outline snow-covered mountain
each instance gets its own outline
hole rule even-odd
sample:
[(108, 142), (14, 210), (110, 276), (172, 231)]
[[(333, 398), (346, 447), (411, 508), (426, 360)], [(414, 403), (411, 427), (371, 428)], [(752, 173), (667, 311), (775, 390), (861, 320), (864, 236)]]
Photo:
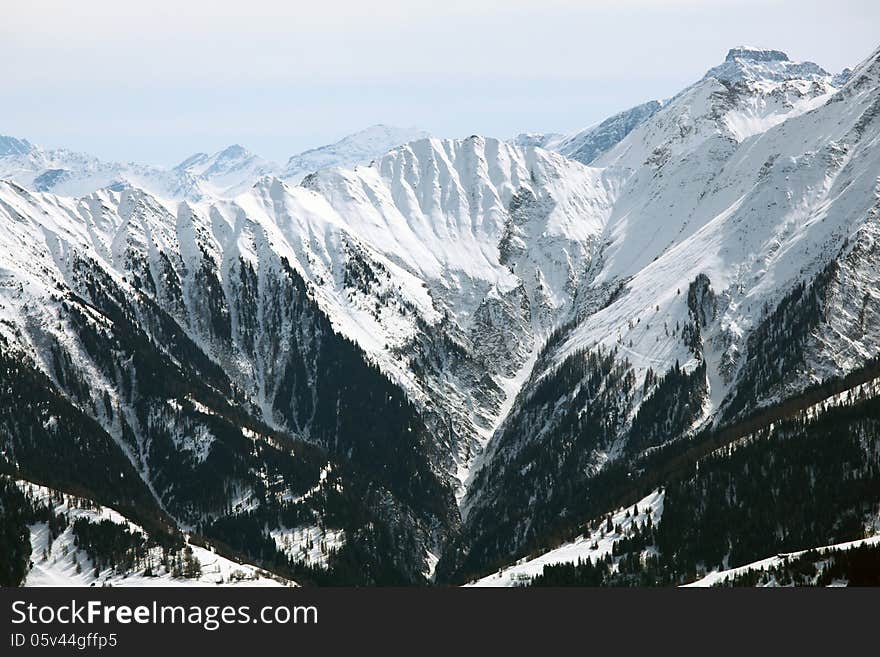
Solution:
[[(872, 378), (880, 339), (880, 267), (875, 256), (880, 206), (880, 50), (843, 77), (768, 49), (734, 48), (720, 65), (670, 99), (643, 104), (568, 138), (530, 135), (508, 142), (477, 136), (455, 140), (420, 137), (380, 126), (294, 158), (282, 170), (235, 145), (214, 155), (195, 154), (169, 172), (111, 173), (100, 163), (62, 152), (44, 152), (21, 140), (4, 139), (0, 161), (15, 181), (0, 184), (0, 401), (4, 468), (57, 488), (84, 487), (106, 506), (137, 510), (136, 522), (161, 520), (246, 556), (297, 582), (404, 583), (471, 580), (537, 550), (556, 547), (582, 558), (598, 543), (603, 561), (566, 574), (600, 582), (696, 580), (695, 563), (730, 568), (762, 558), (769, 551), (854, 540), (880, 499), (860, 494), (875, 484), (874, 396), (854, 396), (852, 385)], [(733, 478), (725, 468), (735, 458), (779, 482), (780, 500), (839, 483), (841, 492), (810, 521), (760, 506), (759, 477)], [(772, 454), (790, 452), (795, 436), (814, 447), (807, 484)], [(754, 503), (768, 533), (737, 534), (737, 495)], [(649, 530), (631, 507), (662, 487), (663, 512)], [(830, 394), (850, 394), (842, 406), (791, 418)], [(847, 462), (837, 460), (824, 423), (838, 419)], [(58, 187), (109, 180), (81, 196), (54, 193)], [(46, 183), (47, 166), (75, 174)], [(706, 509), (731, 520), (720, 533)], [(728, 454), (730, 436), (746, 441)], [(62, 464), (86, 462), (80, 474)]]
[[(214, 199), (197, 204), (162, 201), (138, 190), (105, 190), (76, 201), (32, 193), (6, 183), (2, 192), (8, 212), (35, 219), (15, 224), (7, 237), (8, 267), (16, 279), (38, 281), (41, 289), (69, 277), (53, 250), (89, 259), (102, 269), (149, 286), (157, 302), (180, 321), (192, 340), (223, 367), (271, 425), (293, 430), (272, 408), (278, 373), (274, 362), (253, 363), (256, 354), (242, 353), (242, 345), (261, 337), (254, 334), (238, 345), (234, 316), (231, 328), (216, 333), (202, 314), (207, 310), (197, 273), (208, 266), (228, 306), (241, 293), (239, 267), (293, 266), (337, 331), (352, 340), (421, 406), (434, 431), (443, 436), (442, 469), (462, 479), (515, 392), (524, 367), (553, 326), (573, 312), (578, 288), (590, 269), (602, 217), (610, 211), (608, 186), (601, 173), (539, 149), (522, 151), (493, 139), (474, 138), (458, 141), (422, 139), (392, 152), (366, 168), (325, 170), (309, 176), (301, 187), (266, 178), (235, 200)], [(7, 307), (11, 324), (26, 325), (24, 298)], [(183, 300), (162, 287), (171, 266)], [(30, 255), (22, 260), (19, 244), (26, 244)], [(36, 361), (41, 355), (36, 345), (29, 350)], [(259, 325), (245, 330), (264, 332), (267, 327)]]
[(366, 164), (398, 146), (429, 136), (425, 131), (414, 128), (401, 128), (382, 124), (378, 124), (347, 136), (335, 143), (308, 150), (291, 157), (286, 164), (281, 178), (291, 182), (297, 182), (308, 173), (331, 167), (341, 167), (350, 168), (358, 164)]
[[(711, 74), (673, 98), (653, 116), (593, 163), (615, 184), (612, 210), (602, 225), (600, 250), (589, 290), (614, 290), (593, 312), (564, 328), (543, 350), (514, 407), (499, 428), (464, 503), (469, 554), (460, 570), (481, 559), (490, 563), (500, 540), (514, 553), (543, 532), (551, 532), (571, 510), (571, 491), (581, 486), (587, 499), (591, 474), (630, 454), (738, 417), (802, 392), (806, 388), (860, 369), (877, 353), (877, 323), (871, 323), (876, 265), (868, 254), (875, 239), (878, 202), (878, 60), (877, 53), (856, 69), (844, 87), (835, 92), (828, 77), (806, 79), (771, 77), (729, 84)], [(727, 61), (739, 66), (745, 52), (738, 48)], [(541, 508), (541, 522), (527, 508)], [(772, 67), (785, 60), (774, 54)]]
[[(660, 322), (684, 324), (689, 312), (680, 293), (700, 274), (707, 275), (717, 297), (715, 315), (722, 318), (725, 304), (732, 315), (723, 362), (733, 362), (742, 345), (734, 346), (760, 318), (765, 303), (774, 304), (799, 281), (813, 278), (860, 231), (874, 230), (868, 220), (876, 203), (876, 185), (868, 162), (875, 158), (873, 135), (864, 133), (874, 108), (873, 92), (851, 93), (857, 81), (835, 94), (827, 75), (820, 81), (788, 78), (779, 82), (772, 76), (750, 85), (728, 87), (711, 75), (677, 97), (596, 162), (626, 176), (605, 229), (610, 238), (603, 254), (604, 266), (596, 281), (625, 281), (631, 293), (605, 312), (595, 314), (576, 330), (585, 337), (576, 344), (613, 343), (619, 338), (626, 345), (633, 339), (632, 355), (644, 367), (660, 362), (668, 367), (676, 358), (685, 361), (685, 353), (669, 353), (660, 358), (655, 345), (673, 342), (657, 332)], [(645, 316), (653, 307), (652, 330), (630, 328), (625, 319)], [(606, 315), (615, 315), (594, 334), (600, 341), (585, 335)], [(734, 49), (727, 62), (742, 62), (743, 49)], [(770, 212), (773, 222), (757, 222), (754, 218)], [(781, 57), (773, 51), (757, 51), (760, 57)], [(664, 315), (666, 305), (680, 310)], [(753, 119), (749, 130), (741, 127)]]
[[(834, 77), (813, 62), (792, 62), (784, 52), (742, 46), (731, 49), (723, 63), (710, 69), (701, 81), (680, 93), (691, 93), (697, 88), (707, 89), (700, 83), (712, 79), (730, 90), (732, 102), (740, 102), (740, 107), (717, 108), (719, 112), (725, 112), (727, 128), (738, 141), (789, 116), (815, 106), (814, 100), (843, 85), (851, 73), (849, 68)], [(513, 141), (520, 145), (531, 145), (555, 151), (588, 165), (616, 145), (634, 130), (650, 119), (669, 101), (652, 100), (615, 114), (596, 125), (568, 135), (553, 133), (522, 133)], [(692, 98), (685, 105), (691, 106)], [(715, 93), (724, 93), (716, 88)]]
[(7, 136), (0, 136), (0, 157), (21, 156), (27, 155), (34, 150), (34, 146), (25, 140)]
[(106, 162), (90, 155), (62, 149), (43, 149), (22, 139), (0, 136), (0, 179), (12, 180), (30, 189), (68, 196), (82, 196), (109, 187), (120, 189), (126, 186), (144, 190), (162, 199), (200, 201), (211, 198), (232, 198), (246, 191), (263, 177), (278, 177), (293, 183), (299, 181), (304, 175), (326, 167), (364, 164), (409, 141), (426, 136), (423, 131), (378, 125), (348, 136), (333, 144), (309, 150), (291, 157), (285, 167), (260, 157), (236, 144), (212, 154), (196, 153), (171, 169), (133, 163)]
[(36, 191), (50, 191), (60, 195), (75, 196), (84, 195), (105, 187), (131, 186), (149, 189), (168, 198), (186, 197), (197, 193), (196, 181), (188, 176), (151, 166), (132, 163), (126, 164), (103, 161), (93, 156), (64, 149), (43, 149), (26, 141), (10, 137), (0, 137), (0, 178), (14, 181)]
[(281, 172), (279, 166), (252, 153), (237, 143), (211, 155), (203, 153), (194, 154), (172, 169), (180, 178), (194, 180), (202, 192), (209, 196), (235, 196), (245, 191), (262, 177), (277, 175)]
[(551, 142), (545, 146), (579, 162), (589, 164), (600, 155), (607, 151), (627, 136), (630, 132), (649, 119), (663, 106), (661, 101), (652, 100), (619, 113), (603, 121), (597, 125), (574, 134)]
[(511, 140), (513, 144), (521, 148), (536, 147), (551, 150), (553, 145), (565, 137), (565, 135), (558, 133), (545, 133), (532, 132), (528, 133), (521, 133)]
[[(326, 199), (361, 243), (372, 246), (392, 268), (390, 281), (398, 280), (399, 293), (406, 291), (405, 280), (423, 288), (423, 298), (412, 298), (407, 305), (424, 310), (404, 324), (375, 313), (354, 321), (357, 330), (340, 329), (364, 346), (417, 399), (428, 399), (439, 431), (452, 441), (456, 477), (464, 481), (474, 458), (510, 404), (541, 342), (555, 325), (572, 314), (598, 248), (597, 237), (604, 217), (610, 210), (611, 188), (601, 173), (537, 148), (519, 149), (493, 139), (474, 137), (462, 140), (422, 139), (392, 152), (369, 167), (324, 170), (303, 183)], [(376, 294), (387, 295), (380, 287), (354, 299), (356, 305), (371, 308)], [(343, 317), (352, 311), (330, 312), (331, 317)], [(455, 358), (450, 361), (448, 350), (454, 345)]]
[(720, 81), (732, 83), (771, 84), (781, 83), (790, 80), (800, 80), (822, 82), (827, 81), (831, 74), (812, 62), (792, 62), (783, 51), (741, 46), (730, 50), (723, 63), (709, 70), (706, 75)]

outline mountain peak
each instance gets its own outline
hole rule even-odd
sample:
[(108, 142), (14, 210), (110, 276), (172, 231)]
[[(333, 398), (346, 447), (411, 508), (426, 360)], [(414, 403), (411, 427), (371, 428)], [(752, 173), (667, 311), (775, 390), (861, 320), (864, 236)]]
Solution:
[(218, 154), (218, 158), (240, 158), (247, 157), (251, 155), (250, 151), (238, 144), (232, 144), (224, 149)]
[(34, 150), (34, 146), (26, 140), (4, 135), (0, 135), (0, 157), (14, 155), (23, 155), (29, 153)]
[(174, 167), (175, 171), (186, 171), (200, 175), (217, 172), (218, 167), (223, 168), (234, 165), (240, 161), (247, 160), (255, 156), (249, 150), (238, 144), (233, 144), (213, 154), (208, 154), (203, 152), (195, 153)]
[(813, 62), (797, 62), (790, 60), (786, 53), (781, 51), (744, 46), (739, 46), (729, 50), (724, 62), (708, 71), (703, 79), (712, 78), (724, 83), (745, 83), (768, 82), (777, 83), (795, 79), (811, 81), (827, 80), (831, 77), (829, 73)]
[(339, 166), (348, 167), (367, 162), (378, 157), (399, 146), (429, 136), (426, 132), (413, 128), (401, 128), (384, 124), (376, 124), (344, 137), (335, 143), (304, 151), (290, 158), (286, 166), (284, 178), (288, 180), (297, 180), (307, 173), (331, 166)]
[(740, 59), (745, 59), (753, 61), (762, 62), (790, 61), (786, 53), (778, 50), (762, 49), (749, 46), (739, 46), (729, 50), (727, 55), (725, 61), (730, 62)]
[(413, 128), (402, 128), (385, 124), (376, 124), (344, 137), (330, 147), (351, 148), (360, 148), (373, 151), (378, 148), (388, 150), (396, 146), (428, 136), (427, 132)]

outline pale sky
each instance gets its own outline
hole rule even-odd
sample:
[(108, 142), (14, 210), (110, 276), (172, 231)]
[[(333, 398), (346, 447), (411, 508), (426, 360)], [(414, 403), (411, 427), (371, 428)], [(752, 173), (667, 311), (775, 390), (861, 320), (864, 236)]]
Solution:
[(504, 137), (527, 131), (572, 131), (645, 100), (669, 97), (722, 61), (729, 48), (743, 44), (784, 50), (795, 60), (812, 60), (833, 72), (858, 63), (880, 45), (880, 3), (875, 0), (711, 0), (391, 0), (311, 0), (307, 2), (272, 0), (154, 0), (132, 3), (121, 0), (0, 0), (0, 55), (4, 79), (0, 87), (0, 134), (15, 135), (48, 147), (67, 147), (107, 158), (170, 165), (197, 151), (212, 151), (237, 142), (275, 161), (375, 123), (420, 127), (438, 136), (458, 137), (476, 133)]

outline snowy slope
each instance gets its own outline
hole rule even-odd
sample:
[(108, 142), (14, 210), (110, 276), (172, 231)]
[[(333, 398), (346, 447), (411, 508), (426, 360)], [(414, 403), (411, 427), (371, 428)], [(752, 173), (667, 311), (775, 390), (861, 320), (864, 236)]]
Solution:
[(646, 523), (649, 517), (655, 526), (662, 521), (664, 494), (663, 490), (656, 490), (635, 504), (639, 513), (630, 513), (634, 510), (630, 507), (618, 509), (611, 514), (610, 519), (614, 529), (606, 532), (604, 519), (597, 529), (588, 528), (583, 535), (571, 542), (532, 558), (524, 558), (509, 566), (467, 585), (474, 587), (508, 587), (526, 584), (529, 580), (542, 573), (544, 566), (563, 563), (576, 563), (589, 560), (596, 562), (611, 554), (615, 542), (628, 535), (636, 525)]
[[(463, 140), (421, 140), (391, 152), (372, 166), (354, 171), (328, 170), (306, 181), (307, 186), (322, 193), (358, 234), (424, 280), (435, 283), (444, 295), (456, 294), (462, 278), (505, 295), (527, 278), (518, 268), (539, 267), (547, 288), (547, 302), (555, 307), (567, 303), (566, 285), (589, 260), (589, 243), (601, 229), (609, 206), (609, 188), (599, 172), (567, 162), (561, 158), (537, 149), (520, 150), (493, 139), (474, 137)], [(467, 293), (452, 309), (461, 318), (473, 313), (480, 299)], [(529, 214), (511, 220), (512, 202)], [(520, 261), (519, 253), (525, 245), (528, 264)], [(498, 248), (507, 241), (508, 262)]]
[(536, 147), (551, 150), (556, 143), (565, 138), (565, 135), (561, 133), (541, 133), (531, 132), (529, 133), (521, 133), (512, 139), (512, 143), (521, 148), (530, 147)]
[(556, 133), (520, 133), (510, 141), (520, 147), (537, 147), (557, 152), (573, 160), (589, 165), (599, 156), (609, 150), (627, 136), (630, 132), (653, 116), (663, 105), (662, 101), (652, 100), (620, 112), (592, 126), (568, 134)]
[(146, 536), (146, 532), (139, 526), (113, 510), (76, 497), (19, 479), (18, 487), (33, 499), (48, 505), (53, 513), (66, 515), (69, 525), (53, 540), (46, 522), (30, 525), (31, 555), (32, 565), (22, 585), (29, 587), (139, 586), (143, 587), (162, 586), (298, 586), (295, 582), (281, 578), (249, 564), (235, 562), (201, 546), (187, 543), (201, 566), (201, 575), (196, 578), (175, 577), (161, 566), (162, 549), (158, 547), (152, 549), (150, 555), (156, 564), (153, 577), (139, 572), (121, 572), (110, 567), (96, 573), (94, 565), (85, 551), (76, 546), (72, 523), (81, 517), (93, 523), (110, 521), (136, 534)]
[[(784, 122), (745, 138), (729, 128), (753, 110), (764, 91), (746, 96), (741, 92), (719, 94), (718, 80), (710, 76), (676, 98), (601, 159), (611, 168), (634, 167), (617, 198), (607, 225), (603, 268), (595, 281), (626, 281), (628, 292), (620, 301), (588, 318), (569, 342), (569, 350), (589, 344), (618, 342), (637, 367), (663, 369), (677, 360), (688, 361), (687, 347), (668, 328), (689, 320), (684, 292), (700, 272), (706, 275), (719, 298), (717, 335), (713, 337), (728, 368), (734, 363), (742, 338), (761, 315), (764, 303), (776, 303), (794, 283), (810, 277), (837, 255), (845, 240), (854, 236), (876, 203), (876, 127), (861, 135), (857, 129), (876, 101), (876, 87), (844, 102), (827, 102), (833, 97), (824, 85), (791, 109)], [(804, 81), (784, 80), (785, 92)], [(630, 328), (629, 321), (645, 320)], [(760, 85), (777, 84), (772, 78)], [(664, 144), (660, 151), (649, 144)]]
[[(821, 104), (825, 95), (842, 85), (850, 75), (849, 71), (833, 76), (813, 62), (793, 62), (781, 51), (741, 46), (730, 50), (724, 62), (710, 69), (703, 79), (671, 99), (664, 101), (652, 100), (620, 112), (595, 125), (567, 135), (555, 133), (522, 133), (513, 140), (520, 146), (531, 145), (555, 151), (588, 165), (610, 150), (636, 129), (657, 114), (664, 106), (712, 80), (722, 86), (709, 85), (715, 94), (730, 94), (731, 107), (725, 108), (717, 107), (713, 109), (732, 137), (739, 141), (752, 134), (759, 133), (789, 117)], [(694, 115), (678, 116), (674, 121), (684, 134), (694, 129), (688, 122)], [(689, 114), (705, 112), (703, 108), (690, 97), (686, 102)], [(660, 140), (653, 134), (649, 140), (653, 147), (661, 147), (666, 140)], [(631, 167), (641, 162), (618, 163)]]
[[(832, 553), (845, 551), (859, 547), (880, 545), (880, 535), (872, 537), (843, 543), (819, 547), (808, 550), (778, 554), (758, 561), (734, 568), (710, 572), (700, 579), (684, 586), (691, 587), (710, 587), (723, 584), (728, 580), (732, 581), (734, 577), (752, 572), (770, 569), (776, 567), (783, 566), (790, 560), (804, 555), (814, 550), (821, 556), (826, 556)], [(765, 586), (779, 586), (776, 581)]]

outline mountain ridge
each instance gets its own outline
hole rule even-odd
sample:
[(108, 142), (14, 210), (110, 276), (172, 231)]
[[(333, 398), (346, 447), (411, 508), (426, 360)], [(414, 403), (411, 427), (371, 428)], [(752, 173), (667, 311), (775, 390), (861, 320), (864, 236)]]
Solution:
[(134, 163), (108, 162), (87, 154), (74, 152), (66, 149), (43, 149), (17, 137), (0, 137), (0, 178), (8, 178), (40, 191), (49, 191), (69, 196), (83, 196), (106, 187), (130, 185), (143, 188), (164, 199), (198, 201), (214, 197), (231, 198), (246, 191), (261, 177), (274, 176), (296, 183), (305, 175), (319, 168), (331, 166), (350, 166), (366, 163), (414, 137), (425, 136), (425, 132), (414, 129), (402, 129), (380, 124), (347, 136), (333, 144), (313, 148), (291, 157), (285, 167), (265, 159), (235, 143), (213, 153), (195, 153), (171, 168)]

